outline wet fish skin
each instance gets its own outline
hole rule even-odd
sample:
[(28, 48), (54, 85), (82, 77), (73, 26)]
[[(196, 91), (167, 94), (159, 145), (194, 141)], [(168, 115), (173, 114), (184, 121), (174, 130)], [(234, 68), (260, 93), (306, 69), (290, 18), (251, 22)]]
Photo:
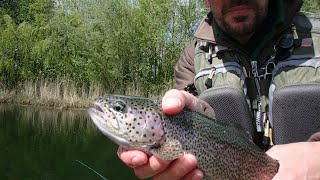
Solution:
[(206, 179), (219, 179), (242, 180), (270, 180), (277, 173), (279, 166), (278, 162), (270, 157), (252, 142), (241, 132), (229, 125), (216, 120), (210, 119), (198, 113), (186, 110), (175, 116), (169, 116), (166, 120), (166, 128), (165, 130), (167, 137), (172, 137), (181, 143), (185, 152), (190, 152), (196, 156), (198, 161), (198, 167), (204, 171)]
[[(96, 126), (108, 137), (121, 146), (130, 148), (143, 150), (163, 159), (176, 159), (186, 153), (193, 153), (197, 158), (198, 166), (204, 173), (204, 179), (248, 180), (269, 180), (277, 173), (279, 165), (278, 162), (270, 157), (234, 127), (214, 119), (209, 118), (196, 112), (185, 110), (174, 116), (169, 116), (163, 115), (158, 102), (144, 98), (128, 96), (106, 95), (95, 100), (96, 108), (89, 109), (89, 113)], [(117, 105), (124, 107), (120, 109)], [(132, 133), (133, 129), (136, 132)]]

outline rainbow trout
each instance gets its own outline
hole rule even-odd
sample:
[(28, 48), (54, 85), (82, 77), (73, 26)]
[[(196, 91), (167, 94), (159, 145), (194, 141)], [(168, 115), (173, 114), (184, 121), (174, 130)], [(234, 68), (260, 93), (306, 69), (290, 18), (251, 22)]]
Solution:
[(101, 132), (117, 144), (125, 148), (142, 150), (162, 159), (169, 160), (174, 160), (186, 153), (191, 153), (195, 155), (198, 161), (198, 168), (204, 172), (204, 179), (227, 180), (270, 180), (277, 173), (279, 165), (277, 161), (271, 158), (244, 135), (232, 126), (214, 119), (211, 119), (199, 113), (188, 110), (184, 110), (179, 114), (172, 116), (163, 115), (160, 104), (156, 101), (145, 98), (119, 95), (106, 95), (96, 98), (94, 102), (95, 107), (88, 110), (90, 117)]

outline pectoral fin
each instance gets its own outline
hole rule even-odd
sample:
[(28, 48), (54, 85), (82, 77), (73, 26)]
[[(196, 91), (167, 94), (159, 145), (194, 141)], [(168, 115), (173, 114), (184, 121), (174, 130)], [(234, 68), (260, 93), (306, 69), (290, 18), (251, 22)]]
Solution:
[(152, 149), (150, 150), (153, 155), (162, 159), (167, 160), (173, 160), (178, 158), (185, 154), (185, 152), (182, 148), (182, 146), (180, 142), (176, 140), (172, 139), (168, 139), (158, 148)]

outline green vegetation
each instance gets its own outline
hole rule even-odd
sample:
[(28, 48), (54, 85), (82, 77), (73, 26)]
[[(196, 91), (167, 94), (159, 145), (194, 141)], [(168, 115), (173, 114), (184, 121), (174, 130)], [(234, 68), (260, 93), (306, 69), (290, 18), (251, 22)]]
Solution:
[[(76, 1), (64, 0), (0, 0), (0, 102), (16, 102), (32, 104), (43, 104), (55, 106), (87, 106), (86, 100), (91, 99), (97, 95), (108, 92), (113, 93), (120, 93), (159, 97), (167, 89), (172, 87), (173, 77), (173, 67), (185, 46), (191, 39), (197, 24), (206, 13), (202, 5), (202, 0), (153, 0), (80, 0)], [(319, 8), (319, 1), (313, 0), (306, 0), (303, 10), (316, 12)]]
[[(199, 18), (205, 14), (201, 1), (197, 2), (191, 0), (183, 2), (172, 0), (158, 0), (154, 1), (144, 0), (96, 0), (92, 1), (82, 0), (76, 2), (65, 0), (22, 0), (17, 1), (1, 0), (0, 9), (0, 99), (7, 101), (11, 99), (27, 99), (29, 103), (33, 103), (34, 99), (53, 102), (47, 95), (54, 94), (57, 100), (63, 99), (67, 102), (75, 96), (64, 96), (62, 91), (73, 91), (69, 93), (81, 98), (91, 98), (97, 93), (92, 93), (91, 89), (99, 89), (99, 93), (111, 92), (115, 93), (138, 94), (146, 96), (150, 96), (162, 93), (172, 85), (173, 73), (173, 67), (185, 45), (191, 38)], [(42, 81), (54, 88), (46, 88), (46, 93), (40, 90), (44, 89)], [(64, 85), (72, 86), (71, 90)]]
[(319, 13), (320, 5), (320, 1), (318, 0), (304, 0), (304, 3), (302, 7), (302, 11), (317, 13)]

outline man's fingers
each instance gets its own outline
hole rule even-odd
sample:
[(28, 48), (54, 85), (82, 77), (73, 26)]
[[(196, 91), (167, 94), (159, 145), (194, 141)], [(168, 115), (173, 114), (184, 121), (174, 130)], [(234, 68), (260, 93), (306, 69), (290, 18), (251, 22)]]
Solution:
[(183, 109), (185, 108), (196, 111), (200, 111), (202, 110), (201, 107), (199, 107), (200, 104), (197, 98), (191, 94), (185, 91), (180, 91), (175, 89), (171, 89), (173, 90), (170, 90), (164, 95), (162, 103), (162, 107), (168, 115), (169, 114), (175, 114), (179, 112)]
[(149, 159), (148, 163), (142, 166), (139, 166), (135, 168), (134, 167), (134, 171), (137, 176), (142, 179), (148, 178), (156, 175), (160, 173), (170, 165), (171, 161), (163, 160), (158, 158), (154, 156), (151, 156)]
[(203, 175), (204, 176), (202, 171), (198, 169), (195, 169), (193, 170), (187, 174), (187, 175), (182, 178), (182, 180), (199, 180), (203, 179)]
[(177, 114), (185, 108), (201, 113), (212, 118), (216, 117), (212, 108), (209, 104), (202, 100), (185, 91), (180, 91), (175, 89), (171, 89), (173, 90), (170, 90), (164, 95), (162, 103), (162, 107), (165, 113), (171, 115)]
[(174, 161), (166, 170), (159, 174), (154, 177), (155, 180), (160, 180), (177, 179), (181, 179), (194, 169), (196, 168), (197, 162), (196, 157), (190, 154), (187, 154)]
[[(133, 150), (127, 151), (119, 147), (118, 154), (121, 160), (130, 167), (134, 169), (135, 173), (139, 178), (143, 179), (155, 176), (154, 179), (190, 179), (194, 178), (199, 179), (203, 176), (202, 172), (196, 171), (197, 159), (192, 155), (185, 155), (178, 159), (174, 161), (168, 161), (157, 158), (153, 156), (149, 157), (144, 153), (140, 151), (135, 151)], [(189, 93), (185, 91), (173, 90), (169, 90), (163, 98), (162, 107), (165, 113), (172, 115), (180, 112), (185, 108), (205, 114), (206, 114), (207, 110), (211, 108), (208, 104)]]
[[(284, 151), (282, 147), (285, 145), (275, 145), (272, 147), (267, 151), (266, 152), (268, 155), (274, 159), (278, 160), (279, 161), (280, 161), (280, 157), (282, 157), (284, 153), (285, 154), (290, 154), (288, 153), (285, 151)], [(290, 144), (286, 145), (289, 146), (290, 146)]]
[(128, 166), (132, 168), (133, 168), (144, 165), (148, 162), (148, 157), (144, 152), (136, 150), (129, 150), (129, 151), (124, 149), (120, 147), (119, 148), (117, 153), (120, 159)]
[(171, 115), (177, 114), (178, 112), (182, 111), (182, 110), (185, 106), (185, 99), (181, 93), (181, 92), (175, 89), (171, 89), (173, 90), (169, 90), (164, 96), (162, 102), (162, 107), (165, 113)]

